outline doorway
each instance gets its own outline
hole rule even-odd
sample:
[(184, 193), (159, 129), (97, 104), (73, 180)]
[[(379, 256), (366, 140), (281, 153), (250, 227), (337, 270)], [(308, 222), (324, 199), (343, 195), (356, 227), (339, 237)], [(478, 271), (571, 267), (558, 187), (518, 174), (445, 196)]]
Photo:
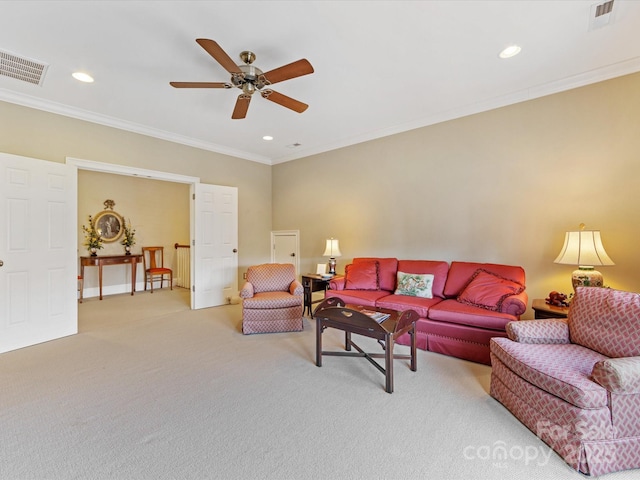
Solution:
[(299, 253), (300, 247), (298, 230), (287, 230), (283, 231), (275, 231), (271, 232), (271, 263), (291, 263), (295, 265), (296, 276), (300, 276), (299, 267)]
[[(237, 188), (202, 184), (199, 178), (120, 165), (110, 164), (72, 158), (66, 158), (67, 164), (75, 165), (78, 169), (96, 172), (137, 177), (146, 179), (189, 184), (189, 205), (190, 243), (197, 248), (191, 248), (191, 309), (203, 308), (224, 304), (225, 292), (228, 297), (231, 291), (237, 292)], [(205, 252), (223, 242), (232, 253), (227, 255), (212, 256)], [(216, 268), (198, 276), (198, 270), (193, 266), (204, 262)], [(221, 278), (225, 280), (224, 293), (217, 295), (209, 294), (216, 289)], [(207, 208), (207, 202), (210, 197), (213, 201), (213, 209)], [(196, 196), (196, 190), (204, 193)]]

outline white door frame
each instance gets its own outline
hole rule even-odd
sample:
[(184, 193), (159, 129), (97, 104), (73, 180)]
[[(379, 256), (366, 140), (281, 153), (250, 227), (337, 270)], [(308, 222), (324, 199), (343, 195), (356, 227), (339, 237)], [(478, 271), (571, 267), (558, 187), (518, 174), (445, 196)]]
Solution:
[[(105, 173), (124, 175), (171, 182), (189, 184), (194, 188), (195, 184), (200, 183), (200, 178), (165, 172), (102, 162), (66, 157), (66, 164), (74, 165), (80, 170), (87, 170)], [(191, 273), (193, 270), (193, 255), (191, 255)], [(191, 303), (193, 309), (193, 290), (191, 290)], [(190, 222), (193, 222), (193, 218), (191, 218)]]
[(295, 236), (296, 248), (295, 262), (294, 263), (295, 267), (296, 275), (299, 275), (299, 271), (300, 244), (300, 235), (299, 230), (282, 230), (278, 231), (271, 231), (271, 263), (275, 263), (275, 237), (282, 235), (291, 236), (291, 235)]
[(140, 177), (157, 180), (191, 184), (200, 183), (200, 178), (153, 170), (144, 169), (122, 165), (86, 160), (70, 157), (66, 157), (66, 164), (75, 165), (78, 169), (95, 171), (100, 172)]

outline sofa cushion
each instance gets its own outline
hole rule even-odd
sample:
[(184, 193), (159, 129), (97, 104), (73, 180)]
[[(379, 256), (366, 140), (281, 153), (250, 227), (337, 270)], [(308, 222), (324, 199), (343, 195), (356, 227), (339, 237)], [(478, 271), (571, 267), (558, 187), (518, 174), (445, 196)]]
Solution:
[(455, 261), (451, 263), (444, 289), (444, 295), (449, 298), (457, 297), (468, 283), (470, 279), (478, 269), (482, 269), (512, 281), (525, 285), (525, 273), (523, 267), (497, 264), (468, 262), (459, 262)]
[(363, 261), (347, 265), (345, 269), (345, 289), (350, 290), (380, 290), (379, 277), (379, 265), (378, 261), (370, 261)]
[(288, 292), (291, 284), (296, 278), (295, 268), (293, 264), (282, 264), (275, 263), (271, 264), (266, 264), (251, 266), (247, 269), (247, 281), (253, 285), (254, 293), (258, 293), (268, 291), (283, 291)]
[(521, 344), (505, 338), (492, 338), (491, 343), (491, 352), (511, 370), (518, 375), (537, 387), (562, 399), (579, 408), (598, 408), (608, 406), (608, 397), (606, 389), (591, 380), (590, 377), (594, 364), (607, 358), (599, 353), (576, 344)]
[(398, 260), (397, 270), (407, 273), (422, 274), (433, 274), (434, 278), (432, 288), (432, 293), (434, 297), (438, 297), (445, 298), (443, 293), (449, 267), (448, 263), (444, 261), (420, 260)]
[(302, 297), (299, 295), (292, 295), (288, 292), (275, 291), (271, 292), (265, 292), (257, 293), (252, 297), (243, 299), (243, 309), (276, 309), (294, 307), (302, 305)]
[(395, 290), (396, 275), (398, 264), (398, 260), (395, 258), (387, 258), (359, 257), (353, 259), (353, 264), (356, 264), (360, 262), (377, 261), (379, 265), (379, 289), (391, 291)]
[(375, 307), (377, 300), (390, 294), (390, 292), (381, 290), (338, 290), (336, 291), (330, 290), (325, 291), (325, 298), (337, 297), (344, 301), (347, 304), (351, 304)]
[(397, 274), (397, 286), (394, 293), (397, 295), (402, 295), (426, 298), (433, 298), (432, 287), (434, 278), (434, 274), (417, 274), (398, 271)]
[(466, 286), (457, 298), (459, 302), (493, 311), (500, 311), (503, 302), (508, 296), (520, 294), (526, 288), (521, 284), (510, 280), (482, 269), (478, 269), (473, 275)]
[(428, 318), (433, 320), (470, 326), (499, 331), (504, 331), (508, 322), (516, 320), (516, 317), (502, 312), (495, 312), (461, 303), (454, 299), (446, 299), (432, 306), (429, 310)]
[(571, 341), (597, 351), (607, 356), (616, 358), (625, 357), (640, 356), (640, 294), (604, 288), (590, 287), (577, 287), (575, 296), (572, 300), (568, 317), (568, 321)]
[(410, 309), (414, 310), (422, 318), (426, 318), (430, 307), (443, 300), (439, 298), (428, 298), (391, 294), (377, 299), (376, 306), (382, 308), (386, 308), (398, 311), (402, 311)]

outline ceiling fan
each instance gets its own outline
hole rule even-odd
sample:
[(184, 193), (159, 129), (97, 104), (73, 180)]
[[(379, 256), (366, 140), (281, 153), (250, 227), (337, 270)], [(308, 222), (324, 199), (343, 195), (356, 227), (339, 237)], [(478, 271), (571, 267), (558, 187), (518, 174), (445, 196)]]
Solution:
[(308, 105), (275, 91), (268, 87), (273, 84), (290, 79), (313, 73), (314, 69), (307, 59), (302, 59), (269, 71), (265, 73), (252, 64), (256, 57), (252, 51), (244, 51), (239, 54), (245, 65), (237, 65), (215, 41), (208, 39), (196, 39), (197, 43), (231, 74), (230, 82), (169, 82), (174, 88), (222, 88), (229, 89), (235, 87), (243, 90), (237, 99), (231, 119), (242, 119), (246, 116), (253, 93), (259, 91), (262, 97), (299, 113), (303, 112), (307, 109)]

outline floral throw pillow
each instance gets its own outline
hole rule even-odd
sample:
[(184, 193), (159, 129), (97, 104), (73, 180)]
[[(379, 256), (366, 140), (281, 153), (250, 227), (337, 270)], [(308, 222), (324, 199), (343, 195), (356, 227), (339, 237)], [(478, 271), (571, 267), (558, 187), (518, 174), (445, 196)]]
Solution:
[(398, 271), (397, 274), (397, 287), (394, 293), (397, 295), (402, 295), (426, 298), (433, 298), (432, 291), (434, 276), (433, 274), (416, 274), (406, 273)]

